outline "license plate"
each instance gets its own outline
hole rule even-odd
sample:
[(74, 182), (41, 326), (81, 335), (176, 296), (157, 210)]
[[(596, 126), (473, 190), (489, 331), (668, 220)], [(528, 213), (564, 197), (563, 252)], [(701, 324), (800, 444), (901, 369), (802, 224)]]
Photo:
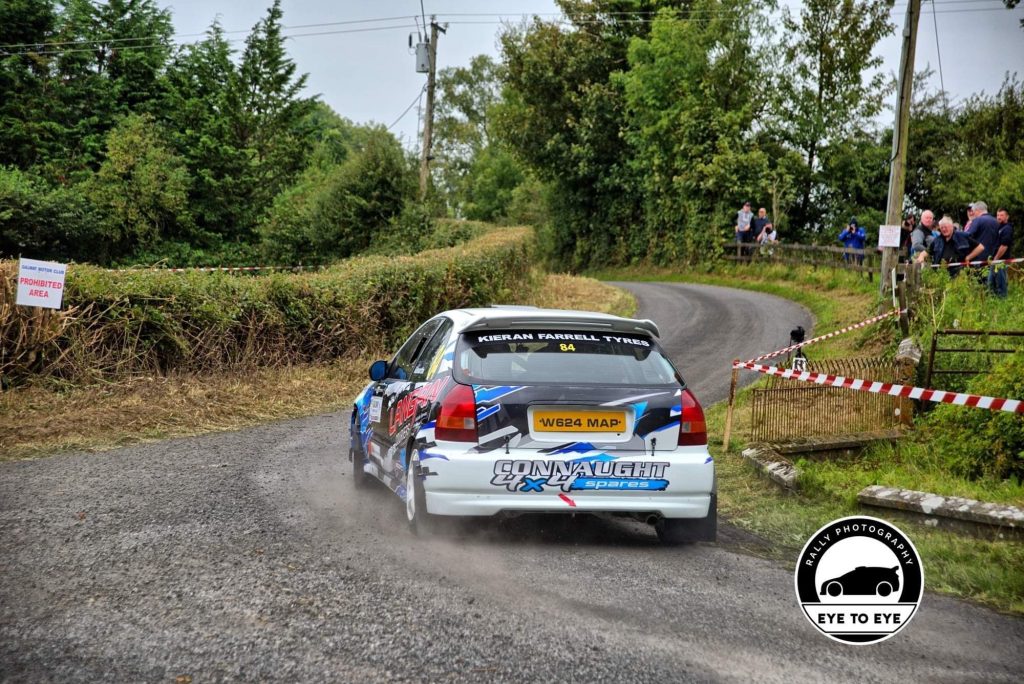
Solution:
[(625, 411), (553, 410), (547, 409), (534, 409), (532, 417), (532, 423), (534, 432), (577, 432), (600, 433), (623, 433), (626, 429), (626, 416)]

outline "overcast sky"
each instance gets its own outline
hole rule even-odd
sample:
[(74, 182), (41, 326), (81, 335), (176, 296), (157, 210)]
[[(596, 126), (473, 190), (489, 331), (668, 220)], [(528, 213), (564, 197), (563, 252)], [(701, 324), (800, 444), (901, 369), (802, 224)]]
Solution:
[[(414, 57), (407, 43), (409, 34), (416, 33), (421, 11), (420, 0), (377, 0), (368, 3), (351, 0), (284, 0), (282, 4), (289, 52), (301, 72), (308, 73), (308, 93), (317, 94), (338, 113), (358, 123), (376, 122), (389, 126), (418, 98), (426, 76), (415, 71)], [(1020, 26), (1024, 4), (1009, 12), (999, 0), (925, 0), (918, 32), (916, 70), (929, 64), (935, 72), (932, 85), (938, 89), (940, 53), (945, 86), (956, 103), (978, 92), (996, 93), (1008, 72), (1024, 72), (1024, 31)], [(518, 23), (522, 17), (537, 14), (551, 20), (558, 12), (554, 0), (422, 0), (426, 15), (436, 14), (440, 23), (449, 22), (448, 32), (438, 40), (438, 68), (467, 65), (472, 56), (483, 53), (497, 57), (496, 36), (503, 20)], [(171, 8), (178, 42), (196, 41), (217, 15), (238, 48), (248, 31), (264, 15), (268, 0), (159, 0), (161, 5)], [(885, 62), (882, 70), (893, 75), (898, 71), (906, 0), (897, 0), (892, 14), (898, 29), (877, 47)], [(415, 105), (392, 129), (410, 147), (414, 146), (418, 129)], [(799, 0), (781, 0), (794, 9), (800, 6)]]

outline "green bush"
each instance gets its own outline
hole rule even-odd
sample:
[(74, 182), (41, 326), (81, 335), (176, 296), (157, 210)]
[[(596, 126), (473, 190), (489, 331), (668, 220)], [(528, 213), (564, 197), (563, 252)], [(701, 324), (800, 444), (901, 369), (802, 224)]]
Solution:
[(232, 367), (328, 361), (346, 355), (391, 350), (422, 321), (442, 310), (510, 300), (516, 290), (528, 287), (533, 245), (532, 231), (521, 227), (490, 232), (464, 245), (398, 257), (358, 257), (318, 272), (246, 278), (219, 273), (112, 272), (89, 266), (74, 266), (68, 271), (63, 312), (53, 315), (13, 305), (17, 262), (0, 262), (0, 341), (6, 353), (0, 358), (0, 374), (7, 383), (22, 383), (35, 377), (49, 376), (75, 382), (172, 371), (206, 371)]
[[(934, 438), (935, 447), (954, 474), (972, 479), (982, 477), (1001, 479), (1013, 477), (1024, 481), (1024, 416), (1008, 412), (972, 409), (949, 405), (937, 406), (926, 420), (927, 429)], [(1024, 398), (1024, 353), (1018, 353), (996, 365), (990, 374), (976, 378), (967, 388), (971, 393), (1004, 398)]]
[(83, 248), (101, 241), (97, 228), (97, 216), (92, 206), (77, 188), (50, 185), (41, 178), (13, 168), (0, 167), (0, 258), (23, 256), (34, 258), (64, 261), (81, 252)]
[(394, 221), (399, 220), (414, 190), (412, 171), (397, 140), (385, 132), (372, 130), (367, 136), (363, 147), (337, 165), (326, 168), (316, 165), (308, 167), (296, 184), (279, 194), (260, 228), (262, 248), (267, 257), (278, 263), (291, 263), (311, 259), (343, 258), (365, 251), (370, 245), (388, 232)]

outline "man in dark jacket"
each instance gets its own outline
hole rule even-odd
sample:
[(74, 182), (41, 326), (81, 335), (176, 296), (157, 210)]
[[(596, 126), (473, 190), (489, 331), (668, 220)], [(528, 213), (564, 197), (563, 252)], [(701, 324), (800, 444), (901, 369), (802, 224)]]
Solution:
[[(954, 231), (952, 218), (945, 216), (939, 221), (939, 235), (931, 244), (931, 263), (937, 265), (944, 262), (948, 264), (968, 261), (968, 256), (979, 244), (976, 240), (962, 231)], [(949, 267), (949, 274), (954, 277), (961, 271), (959, 266)], [(924, 263), (928, 252), (921, 252), (918, 256), (918, 261)]]
[[(1013, 226), (1009, 222), (1008, 211), (1004, 208), (999, 208), (996, 213), (996, 219), (999, 226), (999, 245), (994, 256), (994, 260), (1007, 260), (1012, 258)], [(997, 296), (1006, 297), (1008, 293), (1007, 264), (997, 264), (992, 266), (989, 276), (989, 287)]]

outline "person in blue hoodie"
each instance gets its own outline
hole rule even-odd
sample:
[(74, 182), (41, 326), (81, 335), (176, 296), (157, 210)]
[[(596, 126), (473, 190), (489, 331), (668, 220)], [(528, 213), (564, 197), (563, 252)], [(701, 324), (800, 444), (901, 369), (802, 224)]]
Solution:
[[(839, 233), (838, 240), (848, 249), (856, 249), (863, 250), (866, 242), (866, 232), (863, 228), (858, 226), (856, 217), (851, 217), (849, 224)], [(863, 254), (857, 254), (856, 259), (858, 264), (863, 263), (864, 258)], [(850, 262), (851, 253), (844, 253), (844, 261)]]

